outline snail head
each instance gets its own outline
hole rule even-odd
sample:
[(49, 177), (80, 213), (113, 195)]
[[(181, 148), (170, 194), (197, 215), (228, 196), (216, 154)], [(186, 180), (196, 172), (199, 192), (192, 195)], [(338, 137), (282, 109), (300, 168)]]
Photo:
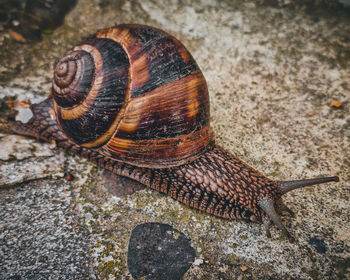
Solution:
[[(268, 197), (266, 197), (261, 199), (258, 203), (261, 209), (264, 211), (265, 215), (263, 221), (266, 231), (266, 235), (271, 238), (270, 227), (273, 222), (276, 227), (282, 231), (291, 242), (295, 241), (292, 235), (288, 231), (282, 223), (279, 214), (282, 214), (284, 212), (288, 212), (291, 216), (295, 216), (294, 215), (293, 211), (283, 204), (283, 202), (281, 198), (276, 201)], [(303, 187), (317, 185), (322, 183), (333, 182), (339, 182), (339, 177), (335, 176), (333, 177), (328, 177), (308, 179), (287, 181), (278, 181), (277, 184), (280, 190), (281, 196), (285, 194), (290, 191)]]

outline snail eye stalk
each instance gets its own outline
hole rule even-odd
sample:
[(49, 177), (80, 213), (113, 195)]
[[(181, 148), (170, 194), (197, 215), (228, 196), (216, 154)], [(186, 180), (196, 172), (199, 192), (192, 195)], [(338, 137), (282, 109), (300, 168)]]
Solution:
[(282, 195), (292, 190), (308, 186), (331, 182), (339, 182), (339, 177), (335, 176), (333, 177), (314, 178), (312, 179), (295, 180), (289, 181), (282, 181), (278, 182), (278, 186), (279, 186), (282, 192)]
[[(269, 198), (264, 198), (259, 201), (259, 205), (270, 219), (286, 236), (289, 240), (290, 242), (294, 242), (295, 240), (294, 238), (288, 231), (282, 223), (280, 218), (278, 214), (275, 209), (273, 200)], [(271, 236), (270, 233), (269, 228), (271, 223), (270, 223), (269, 219), (264, 219), (264, 224), (266, 229), (267, 237)]]

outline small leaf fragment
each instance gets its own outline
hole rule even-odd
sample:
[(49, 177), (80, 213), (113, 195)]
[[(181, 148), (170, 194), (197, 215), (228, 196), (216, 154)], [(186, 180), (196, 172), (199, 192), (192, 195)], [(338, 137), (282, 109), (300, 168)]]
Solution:
[(332, 100), (330, 104), (330, 106), (336, 108), (340, 108), (342, 106), (342, 102), (341, 102), (337, 100)]
[(23, 43), (27, 43), (27, 39), (26, 39), (22, 36), (23, 35), (11, 29), (7, 32), (9, 32), (9, 34), (15, 41)]
[(53, 33), (54, 32), (50, 29), (46, 29), (42, 30), (43, 33), (47, 35), (49, 35)]

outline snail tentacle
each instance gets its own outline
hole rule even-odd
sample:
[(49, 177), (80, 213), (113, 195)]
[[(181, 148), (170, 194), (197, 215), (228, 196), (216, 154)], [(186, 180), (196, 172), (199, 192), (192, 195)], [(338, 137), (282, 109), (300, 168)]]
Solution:
[(288, 181), (279, 181), (278, 184), (281, 190), (282, 194), (282, 195), (290, 191), (300, 188), (308, 186), (318, 185), (319, 184), (331, 182), (339, 182), (339, 178), (338, 176), (334, 176), (332, 177), (315, 178), (309, 179), (296, 180)]
[(272, 223), (271, 219), (267, 216), (264, 216), (263, 220), (263, 224), (266, 232), (266, 237), (271, 238), (271, 234), (270, 229)]
[[(284, 233), (291, 243), (295, 241), (294, 238), (288, 231), (282, 223), (280, 218), (278, 214), (275, 209), (273, 200), (269, 198), (264, 198), (259, 201), (259, 206), (263, 209), (266, 214), (273, 222), (277, 227), (279, 229)], [(268, 228), (265, 221), (265, 227), (267, 226), (267, 228)], [(268, 235), (268, 230), (267, 233)]]

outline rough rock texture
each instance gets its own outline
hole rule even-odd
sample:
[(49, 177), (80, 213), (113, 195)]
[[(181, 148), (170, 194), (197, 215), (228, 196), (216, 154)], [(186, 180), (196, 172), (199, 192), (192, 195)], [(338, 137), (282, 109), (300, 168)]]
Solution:
[[(196, 251), (196, 259), (183, 279), (299, 279), (350, 279), (350, 189), (349, 185), (350, 131), (349, 105), (350, 91), (350, 12), (332, 1), (211, 1), (207, 0), (163, 1), (83, 0), (66, 17), (64, 25), (50, 35), (45, 35), (42, 42), (32, 45), (14, 43), (5, 32), (0, 34), (0, 130), (0, 182), (1, 186), (0, 229), (0, 278), (7, 279), (17, 274), (25, 278), (35, 270), (37, 279), (46, 279), (49, 274), (55, 279), (64, 278), (69, 271), (75, 271), (77, 278), (130, 279), (126, 258), (131, 230), (141, 223), (154, 222), (169, 224), (191, 239), (191, 245)], [(296, 219), (286, 217), (282, 220), (298, 240), (295, 244), (288, 243), (278, 230), (272, 229), (272, 239), (267, 239), (260, 224), (223, 220), (191, 209), (152, 190), (144, 189), (125, 196), (118, 196), (100, 183), (103, 179), (102, 172), (81, 158), (65, 155), (64, 151), (51, 150), (50, 145), (10, 134), (6, 121), (8, 109), (5, 100), (15, 95), (22, 99), (39, 99), (47, 95), (54, 65), (66, 50), (97, 29), (122, 22), (146, 23), (166, 30), (181, 40), (192, 53), (207, 78), (211, 105), (211, 122), (218, 143), (271, 178), (283, 180), (326, 175), (339, 175), (341, 182), (291, 192), (285, 198), (286, 202), (296, 213)], [(69, 171), (75, 178), (70, 183), (61, 178)], [(331, 106), (332, 99), (343, 104), (338, 108)], [(36, 208), (31, 209), (31, 200), (35, 201)], [(43, 210), (54, 206), (52, 212)]]
[(71, 279), (72, 274), (77, 279), (93, 279), (94, 275), (90, 268), (90, 261), (87, 255), (88, 249), (88, 233), (76, 230), (77, 216), (72, 211), (71, 206), (72, 198), (69, 191), (69, 186), (63, 184), (58, 187), (56, 182), (41, 181), (40, 185), (36, 183), (27, 183), (12, 189), (0, 189), (0, 212), (1, 216), (0, 231), (0, 279)]

